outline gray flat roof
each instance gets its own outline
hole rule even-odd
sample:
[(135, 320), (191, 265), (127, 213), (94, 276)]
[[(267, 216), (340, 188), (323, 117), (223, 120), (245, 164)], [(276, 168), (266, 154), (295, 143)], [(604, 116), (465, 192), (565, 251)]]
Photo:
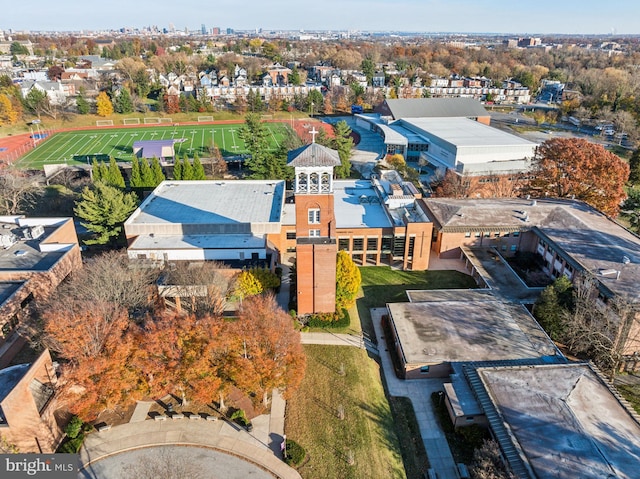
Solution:
[(397, 125), (414, 131), (417, 129), (441, 139), (459, 148), (472, 147), (506, 147), (521, 146), (533, 148), (537, 145), (527, 140), (503, 131), (467, 118), (413, 118), (400, 120)]
[(0, 306), (4, 303), (26, 283), (23, 281), (21, 282), (0, 282)]
[(285, 187), (285, 181), (241, 180), (237, 181), (163, 181), (124, 224), (217, 224), (240, 223), (280, 223)]
[(136, 250), (160, 249), (164, 250), (179, 249), (241, 249), (245, 248), (254, 249), (265, 248), (266, 242), (265, 237), (246, 234), (221, 234), (217, 235), (139, 235), (128, 249), (133, 251)]
[(370, 181), (362, 180), (346, 181), (334, 181), (334, 211), (337, 228), (378, 228), (391, 227), (392, 223), (385, 212), (385, 206), (381, 204), (381, 200), (375, 190)]
[(538, 479), (608, 478), (633, 479), (638, 477), (640, 458), (640, 425), (594, 371), (586, 364), (513, 367), (479, 368), (478, 372), (489, 395), (522, 450), (523, 459), (529, 463)]
[(395, 119), (421, 117), (480, 117), (489, 116), (489, 114), (481, 103), (475, 99), (459, 97), (460, 98), (430, 98), (408, 99), (387, 99), (385, 101)]
[[(388, 308), (400, 340), (407, 363), (434, 364), (445, 362), (490, 361), (509, 359), (521, 359), (556, 355), (555, 347), (523, 306), (515, 304), (506, 303), (484, 295), (480, 296), (473, 291), (457, 290), (457, 300), (450, 300), (451, 291), (434, 291), (430, 294), (432, 301), (424, 292), (421, 296), (422, 302), (387, 304)], [(437, 298), (442, 293), (445, 298)]]
[[(640, 238), (601, 213), (580, 201), (557, 199), (553, 200), (541, 199), (534, 200), (516, 199), (464, 199), (430, 198), (424, 200), (430, 212), (429, 216), (442, 226), (444, 231), (498, 231), (502, 228), (526, 231), (537, 228), (538, 234), (549, 239), (574, 260), (596, 276), (598, 280), (613, 292), (619, 294), (627, 300), (636, 303), (640, 301)], [(614, 270), (622, 272), (618, 278), (614, 275), (602, 276), (600, 271)], [(631, 261), (627, 264), (622, 264), (625, 256)]]
[(0, 401), (3, 401), (7, 396), (25, 375), (28, 371), (31, 365), (29, 364), (20, 364), (0, 370)]
[[(20, 240), (8, 249), (0, 250), (0, 271), (45, 271), (54, 266), (66, 252), (41, 252), (38, 246), (39, 242), (48, 235), (46, 232), (41, 238), (34, 240)], [(50, 228), (49, 233), (54, 230)]]

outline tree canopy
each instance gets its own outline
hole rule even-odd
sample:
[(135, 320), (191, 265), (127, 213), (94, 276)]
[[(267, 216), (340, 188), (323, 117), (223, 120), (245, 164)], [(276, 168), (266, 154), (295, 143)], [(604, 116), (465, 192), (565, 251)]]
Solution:
[(583, 201), (613, 217), (617, 216), (620, 204), (626, 195), (623, 187), (629, 176), (629, 166), (616, 155), (606, 150), (603, 146), (579, 138), (554, 138), (543, 143), (537, 147), (532, 163), (532, 171), (534, 178), (530, 183), (530, 194), (540, 197), (548, 196), (560, 198), (572, 197)]
[(98, 116), (105, 117), (111, 115), (114, 111), (113, 105), (106, 92), (101, 92), (98, 96), (96, 100), (96, 111)]
[(354, 303), (361, 284), (361, 276), (360, 271), (347, 252), (343, 251), (339, 251), (337, 256), (336, 273), (336, 308), (339, 312), (342, 309), (351, 307)]
[(107, 244), (116, 241), (120, 236), (123, 230), (123, 223), (136, 208), (138, 201), (135, 193), (125, 193), (119, 189), (99, 181), (94, 184), (93, 188), (85, 187), (81, 195), (81, 199), (76, 204), (74, 211), (77, 216), (83, 220), (82, 225), (95, 235), (92, 239), (86, 240), (86, 244)]

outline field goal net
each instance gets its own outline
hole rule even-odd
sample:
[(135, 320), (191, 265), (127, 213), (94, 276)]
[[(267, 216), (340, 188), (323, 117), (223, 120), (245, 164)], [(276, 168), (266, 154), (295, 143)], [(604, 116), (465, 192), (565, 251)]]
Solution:
[(127, 118), (123, 120), (123, 124), (126, 125), (136, 125), (140, 124), (140, 118)]
[(113, 120), (97, 120), (96, 122), (96, 126), (100, 127), (103, 126), (112, 126), (114, 125)]
[(160, 122), (160, 118), (147, 118), (145, 117), (143, 121), (144, 121), (144, 124), (159, 124)]
[(214, 121), (213, 116), (198, 116), (198, 122), (212, 122)]
[(173, 123), (172, 119), (170, 118), (159, 118), (159, 123)]

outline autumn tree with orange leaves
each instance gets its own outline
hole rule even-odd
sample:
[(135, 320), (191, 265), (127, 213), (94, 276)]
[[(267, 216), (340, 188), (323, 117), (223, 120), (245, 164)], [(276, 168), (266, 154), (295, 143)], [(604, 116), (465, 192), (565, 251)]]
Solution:
[(130, 323), (127, 310), (113, 303), (69, 299), (66, 307), (47, 310), (44, 315), (45, 345), (57, 353), (65, 361), (61, 371), (62, 385), (61, 396), (68, 401), (70, 411), (88, 420), (96, 417), (102, 410), (139, 399), (143, 396), (144, 390), (136, 372), (129, 364), (134, 347), (129, 329)]
[(629, 176), (629, 166), (616, 155), (606, 150), (603, 146), (579, 138), (554, 138), (543, 143), (537, 147), (532, 163), (532, 172), (534, 179), (530, 180), (528, 191), (532, 196), (564, 198), (574, 197), (613, 217), (617, 216), (621, 202), (626, 196), (623, 187)]
[(290, 316), (278, 306), (273, 295), (252, 296), (244, 301), (237, 321), (231, 324), (231, 335), (234, 353), (228, 371), (234, 385), (245, 392), (256, 397), (262, 397), (264, 405), (268, 405), (268, 393), (277, 387), (283, 389), (285, 398), (298, 388), (304, 376), (306, 365), (306, 359), (300, 343), (300, 333), (295, 330)]

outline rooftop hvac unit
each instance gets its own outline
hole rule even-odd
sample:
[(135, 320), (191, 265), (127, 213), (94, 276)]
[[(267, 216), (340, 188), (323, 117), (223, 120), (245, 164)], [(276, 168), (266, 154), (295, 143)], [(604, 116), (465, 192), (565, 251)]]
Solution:
[(44, 233), (44, 226), (42, 225), (38, 225), (34, 226), (25, 228), (22, 230), (23, 238), (26, 240), (36, 239), (43, 235)]
[(9, 235), (2, 234), (4, 235), (0, 235), (0, 245), (1, 245), (3, 249), (7, 249), (17, 243), (17, 239), (15, 235), (13, 234), (7, 234)]

